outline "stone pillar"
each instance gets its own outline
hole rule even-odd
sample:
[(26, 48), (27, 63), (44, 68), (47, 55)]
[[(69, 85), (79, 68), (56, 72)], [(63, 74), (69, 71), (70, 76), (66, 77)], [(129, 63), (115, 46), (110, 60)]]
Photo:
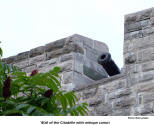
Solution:
[(83, 87), (87, 86), (91, 84), (94, 84), (94, 80), (95, 81), (108, 77), (107, 73), (106, 72), (102, 67), (102, 66), (97, 63), (97, 60), (98, 56), (104, 52), (108, 52), (109, 51), (107, 46), (103, 43), (80, 35), (75, 34), (66, 38), (61, 39), (54, 42), (49, 43), (44, 46), (38, 47), (31, 50), (30, 51), (21, 53), (16, 56), (13, 56), (3, 60), (7, 62), (7, 63), (11, 63), (16, 65), (20, 67), (24, 71), (28, 73), (30, 73), (32, 70), (37, 69), (41, 72), (46, 72), (50, 70), (55, 66), (60, 66), (61, 70), (60, 74), (62, 78), (62, 87), (67, 90), (81, 89)]

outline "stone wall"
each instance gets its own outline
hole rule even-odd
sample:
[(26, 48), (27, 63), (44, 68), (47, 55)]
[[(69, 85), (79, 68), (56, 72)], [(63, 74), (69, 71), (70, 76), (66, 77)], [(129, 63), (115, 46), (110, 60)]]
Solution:
[[(49, 70), (49, 67), (54, 67), (52, 66), (58, 65), (62, 67), (63, 85), (70, 85), (65, 87), (67, 90), (70, 86), (72, 88), (68, 90), (73, 90), (77, 95), (80, 102), (87, 102), (89, 105), (89, 115), (111, 116), (140, 115), (154, 115), (154, 8), (150, 8), (136, 13), (129, 14), (125, 16), (124, 29), (124, 49), (123, 53), (124, 57), (124, 65), (121, 74), (115, 76), (109, 77), (107, 75), (103, 68), (97, 63), (98, 54), (99, 55), (103, 52), (109, 52), (108, 47), (103, 43), (78, 35), (74, 35), (70, 37), (45, 45), (45, 47), (40, 47), (33, 49), (28, 52), (22, 53), (10, 58), (4, 59), (7, 63), (11, 63), (15, 64), (19, 66), (28, 73), (32, 71), (33, 69), (38, 68), (40, 71), (45, 72)], [(64, 84), (67, 83), (75, 83), (73, 84)]]
[(108, 77), (108, 75), (102, 66), (100, 66), (97, 62), (97, 60), (98, 56), (104, 52), (109, 52), (108, 48), (106, 44), (77, 34), (70, 36), (53, 42), (49, 43), (44, 46), (42, 46), (32, 49), (29, 51), (18, 54), (18, 55), (3, 59), (4, 62), (15, 65), (21, 68), (21, 69), (29, 74), (35, 69), (36, 69), (40, 72), (46, 72), (50, 70), (55, 66), (57, 66), (61, 67), (61, 70), (60, 75), (62, 79), (62, 87), (67, 90), (69, 91), (71, 90), (83, 88), (84, 86), (92, 84), (95, 81)]

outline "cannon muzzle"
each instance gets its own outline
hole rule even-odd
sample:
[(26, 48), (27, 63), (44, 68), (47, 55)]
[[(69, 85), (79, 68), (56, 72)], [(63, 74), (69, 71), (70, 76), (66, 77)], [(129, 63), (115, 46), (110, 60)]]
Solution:
[(105, 69), (109, 76), (113, 76), (121, 73), (120, 72), (120, 71), (118, 67), (113, 60), (112, 61), (111, 54), (109, 53), (105, 53), (101, 54), (98, 58), (98, 63), (103, 66), (104, 70)]

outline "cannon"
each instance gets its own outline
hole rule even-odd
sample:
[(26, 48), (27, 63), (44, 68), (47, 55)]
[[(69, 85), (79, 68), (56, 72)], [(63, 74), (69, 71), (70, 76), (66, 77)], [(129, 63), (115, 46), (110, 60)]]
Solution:
[(109, 76), (113, 76), (121, 73), (120, 72), (120, 71), (118, 67), (113, 60), (112, 61), (111, 54), (109, 53), (105, 53), (101, 54), (98, 58), (98, 63), (103, 66), (104, 70), (105, 69)]

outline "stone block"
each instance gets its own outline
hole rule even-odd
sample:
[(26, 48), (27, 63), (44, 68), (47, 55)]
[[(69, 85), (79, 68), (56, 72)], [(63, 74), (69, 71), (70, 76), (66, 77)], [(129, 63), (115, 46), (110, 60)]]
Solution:
[(154, 17), (152, 17), (151, 16), (150, 21), (151, 26), (154, 26)]
[(60, 62), (69, 61), (67, 60), (72, 60), (73, 58), (73, 53), (69, 53), (69, 54), (62, 55), (60, 58)]
[(73, 69), (74, 71), (79, 73), (83, 73), (83, 67), (84, 59), (84, 55), (83, 55), (79, 53), (74, 53), (74, 64)]
[(22, 69), (28, 67), (29, 65), (29, 60), (24, 60), (26, 61), (22, 61), (15, 64), (17, 66)]
[(44, 46), (41, 46), (30, 50), (29, 55), (29, 57), (34, 57), (40, 55), (44, 53)]
[(130, 95), (131, 93), (131, 89), (127, 88), (123, 88), (125, 89), (120, 89), (112, 92), (107, 95), (107, 98), (110, 100), (120, 98), (125, 96), (125, 97)]
[(105, 43), (98, 41), (94, 40), (94, 49), (101, 52), (101, 53), (105, 52), (109, 52), (109, 49)]
[(29, 73), (30, 73), (38, 67), (36, 65), (32, 65), (32, 66), (27, 67), (23, 69), (24, 72)]
[(58, 66), (62, 69), (61, 70), (60, 72), (68, 71), (72, 71), (73, 69), (73, 61), (71, 60), (67, 61), (66, 61), (62, 63), (55, 65)]
[(128, 73), (138, 73), (142, 71), (142, 65), (140, 64), (134, 64), (130, 65), (126, 65), (127, 74)]
[(94, 97), (88, 99), (87, 102), (90, 108), (91, 107), (96, 107), (100, 105), (101, 105), (102, 101), (102, 99), (97, 97), (98, 96), (94, 96)]
[(62, 83), (64, 84), (68, 84), (73, 82), (73, 76), (72, 72), (63, 72), (62, 75), (63, 73)]
[(151, 91), (143, 93), (142, 94), (143, 98), (143, 102), (146, 103), (153, 102), (154, 100), (154, 92), (149, 92)]
[(47, 53), (47, 60), (49, 60), (53, 58), (57, 58), (61, 55), (63, 55), (63, 49), (59, 49), (54, 51), (48, 52)]
[(29, 58), (29, 65), (34, 65), (40, 62), (45, 61), (46, 57), (46, 55), (44, 54), (40, 55), (39, 55), (32, 58)]
[(144, 72), (140, 74), (139, 81), (139, 82), (143, 82), (147, 81), (152, 80), (154, 79), (154, 74), (153, 76), (154, 72), (154, 71), (147, 71), (149, 72)]
[(154, 90), (154, 81), (147, 81), (143, 83), (138, 85), (138, 92), (142, 92), (146, 91), (149, 92)]
[(137, 58), (136, 53), (130, 52), (126, 54), (125, 59), (125, 64), (131, 64), (136, 62)]
[(151, 62), (147, 62), (143, 64), (142, 65), (142, 71), (144, 72), (152, 70), (154, 70), (154, 62), (152, 60)]
[(17, 62), (28, 59), (29, 55), (29, 51), (21, 53), (20, 53), (16, 56), (15, 61)]
[(144, 115), (152, 112), (153, 110), (153, 103), (149, 103), (147, 104), (139, 105), (139, 106), (134, 108), (134, 115)]
[(114, 91), (118, 89), (125, 88), (126, 86), (126, 79), (116, 79), (118, 80), (111, 81), (108, 83), (104, 85), (101, 85), (99, 86), (100, 92), (101, 90), (106, 92), (110, 92)]
[(136, 22), (129, 24), (130, 25), (126, 24), (125, 23), (124, 33), (134, 32), (135, 31), (142, 30), (142, 27), (141, 22)]
[(96, 95), (97, 89), (96, 87), (92, 88), (91, 88), (83, 90), (82, 95), (83, 100), (86, 99), (94, 97)]
[(112, 104), (110, 103), (105, 103), (107, 104), (103, 104), (97, 107), (96, 108), (96, 115), (99, 116), (106, 116), (112, 113)]
[(90, 85), (95, 85), (95, 84), (94, 80), (91, 79), (79, 73), (75, 72), (73, 72), (73, 82), (74, 80), (73, 86), (74, 90), (79, 90), (84, 88)]
[(57, 49), (62, 49), (64, 47), (66, 40), (65, 38), (59, 40), (46, 44), (45, 47), (45, 52), (49, 52), (59, 50)]
[(146, 36), (148, 36), (154, 34), (154, 27), (150, 27), (148, 28), (147, 28), (143, 30), (142, 30), (144, 38)]
[(122, 108), (124, 109), (113, 110), (113, 112), (109, 115), (112, 116), (129, 116), (130, 114), (130, 108)]
[(130, 40), (138, 38), (142, 38), (143, 36), (142, 30), (138, 30), (140, 31), (129, 32), (131, 33), (126, 33), (124, 36), (124, 40)]
[(125, 97), (119, 98), (113, 101), (113, 107), (114, 109), (127, 108), (131, 106), (136, 104), (136, 97), (127, 96), (129, 97)]

